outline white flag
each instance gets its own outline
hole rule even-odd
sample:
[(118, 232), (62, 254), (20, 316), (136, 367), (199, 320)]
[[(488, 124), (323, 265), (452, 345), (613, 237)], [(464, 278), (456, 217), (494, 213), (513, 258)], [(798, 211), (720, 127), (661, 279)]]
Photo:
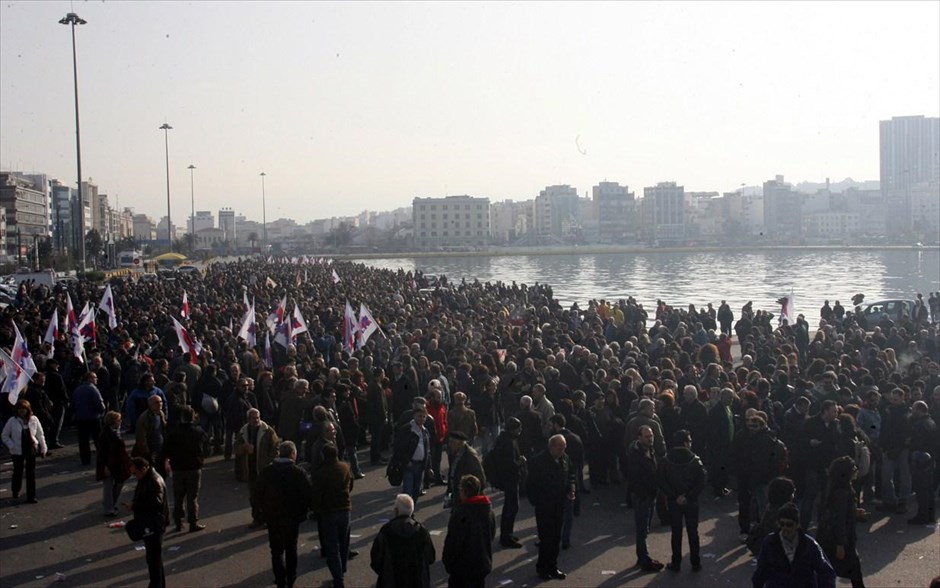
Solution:
[(257, 327), (254, 308), (252, 307), (246, 312), (242, 322), (242, 324), (237, 336), (245, 340), (251, 349), (257, 345), (256, 335)]
[(345, 308), (344, 317), (343, 342), (343, 349), (351, 354), (357, 349), (359, 330), (358, 321), (351, 306), (347, 299)]
[(300, 334), (308, 331), (308, 327), (306, 322), (303, 317), (299, 308), (295, 301), (295, 307), (291, 319), (291, 335), (292, 341)]
[(6, 378), (4, 382), (2, 392), (7, 394), (10, 404), (15, 404), (21, 390), (25, 388), (28, 382), (37, 371), (35, 364), (29, 351), (28, 346), (14, 321), (15, 340), (12, 353), (8, 362), (4, 359)]
[(59, 331), (58, 316), (57, 309), (54, 309), (53, 313), (49, 321), (49, 324), (43, 339), (43, 343), (48, 343), (53, 346), (54, 341), (58, 339)]
[(333, 270), (332, 268), (332, 277), (334, 284), (339, 283), (341, 280), (334, 268)]
[(108, 284), (102, 297), (99, 307), (101, 311), (108, 315), (108, 325), (110, 329), (115, 329), (118, 323), (117, 322), (116, 313), (113, 296), (110, 283)]
[(360, 334), (359, 348), (364, 346), (372, 334), (379, 329), (370, 311), (366, 305), (362, 302), (359, 315), (358, 327)]

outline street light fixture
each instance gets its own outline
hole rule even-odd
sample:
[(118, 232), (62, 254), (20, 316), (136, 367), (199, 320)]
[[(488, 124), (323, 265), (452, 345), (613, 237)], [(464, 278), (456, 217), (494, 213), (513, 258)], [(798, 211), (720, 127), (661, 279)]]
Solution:
[(265, 171), (260, 173), (262, 184), (262, 200), (263, 224), (262, 247), (262, 252), (267, 252), (267, 243), (266, 220), (266, 213), (265, 190), (265, 183), (264, 179), (266, 175)]
[(164, 130), (165, 134), (166, 171), (167, 203), (167, 224), (168, 246), (168, 251), (173, 252), (172, 229), (170, 199), (170, 180), (169, 171), (168, 148), (168, 130), (174, 128), (165, 122), (159, 129)]
[(192, 164), (190, 164), (187, 169), (189, 169), (191, 173), (191, 207), (192, 205), (191, 214), (191, 244), (190, 242), (193, 254), (196, 248), (195, 225), (194, 191), (194, 183), (193, 174), (196, 167)]
[(85, 217), (84, 201), (82, 189), (81, 154), (80, 129), (77, 69), (77, 58), (75, 36), (75, 25), (83, 25), (88, 22), (71, 12), (57, 22), (64, 25), (71, 25), (71, 30), (73, 61), (74, 97), (75, 109), (76, 146), (77, 158), (77, 181), (79, 212), (79, 247), (81, 256), (82, 272), (86, 272), (85, 239), (84, 223)]

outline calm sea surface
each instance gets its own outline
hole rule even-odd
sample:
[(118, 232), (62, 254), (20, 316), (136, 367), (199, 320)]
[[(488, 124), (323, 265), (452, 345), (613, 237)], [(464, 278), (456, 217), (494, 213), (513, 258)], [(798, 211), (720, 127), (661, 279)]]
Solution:
[(783, 251), (733, 252), (649, 252), (621, 254), (556, 255), (479, 257), (401, 258), (363, 261), (368, 265), (381, 268), (419, 270), (426, 274), (447, 275), (449, 279), (512, 282), (531, 284), (537, 282), (551, 285), (558, 300), (565, 306), (577, 301), (583, 308), (590, 299), (615, 300), (633, 295), (647, 309), (655, 308), (656, 299), (662, 299), (673, 306), (695, 304), (697, 308), (711, 302), (717, 307), (721, 299), (727, 299), (737, 317), (743, 304), (752, 299), (755, 308), (777, 313), (779, 306), (774, 301), (793, 290), (795, 312), (806, 314), (812, 323), (825, 299), (838, 300), (849, 310), (853, 294), (864, 293), (866, 302), (885, 298), (912, 298), (919, 291), (927, 298), (929, 292), (940, 291), (940, 251), (850, 251), (788, 250)]

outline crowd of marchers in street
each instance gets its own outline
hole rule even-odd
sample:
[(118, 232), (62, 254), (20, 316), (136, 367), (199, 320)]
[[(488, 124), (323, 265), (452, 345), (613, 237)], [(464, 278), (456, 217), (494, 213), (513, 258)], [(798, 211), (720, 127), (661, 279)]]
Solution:
[[(102, 486), (102, 517), (117, 517), (124, 502), (134, 513), (127, 535), (144, 542), (151, 586), (165, 586), (161, 544), (166, 533), (204, 530), (198, 506), (203, 462), (218, 453), (251, 488), (245, 523), (268, 531), (275, 585), (292, 586), (296, 578), (298, 526), (313, 516), (334, 586), (343, 586), (349, 560), (359, 554), (348, 547), (355, 480), (363, 477), (359, 455), (383, 469), (398, 492), (388, 493), (395, 515), (376, 535), (368, 559), (380, 586), (429, 586), (429, 567), (439, 557), (416, 509), (430, 486), (441, 485), (451, 514), (441, 558), (452, 586), (483, 586), (492, 566), (492, 550), (521, 548), (513, 529), (522, 499), (533, 505), (538, 534), (537, 574), (545, 580), (566, 578), (558, 565), (586, 495), (604, 485), (622, 485), (632, 512), (637, 568), (648, 573), (680, 573), (685, 543), (692, 573), (703, 567), (698, 538), (699, 503), (706, 494), (738, 501), (739, 538), (757, 558), (753, 586), (834, 586), (837, 575), (865, 585), (854, 526), (876, 509), (918, 525), (935, 523), (940, 474), (940, 341), (940, 293), (918, 298), (913, 311), (866, 325), (864, 314), (838, 303), (788, 324), (766, 310), (717, 304), (644, 307), (631, 297), (563, 306), (548, 285), (468, 282), (335, 260), (243, 259), (156, 281), (122, 277), (109, 280), (116, 327), (99, 315), (91, 329), (73, 330), (68, 309), (99, 304), (103, 287), (84, 281), (51, 287), (23, 282), (13, 304), (0, 311), (0, 343), (12, 356), (18, 329), (37, 368), (25, 389), (2, 398), (3, 442), (13, 462), (12, 497), (37, 505), (35, 461), (61, 447), (63, 427), (76, 427), (81, 463), (94, 468)], [(647, 537), (655, 517), (672, 529), (671, 554), (661, 562), (648, 552)], [(367, 308), (378, 329), (366, 330), (349, 308)], [(488, 493), (503, 492), (502, 512), (494, 513)], [(136, 477), (133, 496), (123, 496), (125, 482)], [(10, 382), (17, 367), (6, 362), (5, 374)], [(54, 310), (62, 328), (49, 329)]]

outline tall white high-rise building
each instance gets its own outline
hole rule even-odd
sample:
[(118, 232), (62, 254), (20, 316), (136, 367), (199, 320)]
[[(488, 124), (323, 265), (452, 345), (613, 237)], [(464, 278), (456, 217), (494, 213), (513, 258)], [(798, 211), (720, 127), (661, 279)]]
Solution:
[[(923, 210), (934, 210), (933, 200), (940, 200), (940, 117), (903, 116), (880, 122), (880, 188), (885, 199), (886, 209), (892, 212), (887, 215), (887, 231), (891, 234), (907, 232), (921, 224)], [(917, 200), (918, 206), (912, 206), (912, 200)]]

